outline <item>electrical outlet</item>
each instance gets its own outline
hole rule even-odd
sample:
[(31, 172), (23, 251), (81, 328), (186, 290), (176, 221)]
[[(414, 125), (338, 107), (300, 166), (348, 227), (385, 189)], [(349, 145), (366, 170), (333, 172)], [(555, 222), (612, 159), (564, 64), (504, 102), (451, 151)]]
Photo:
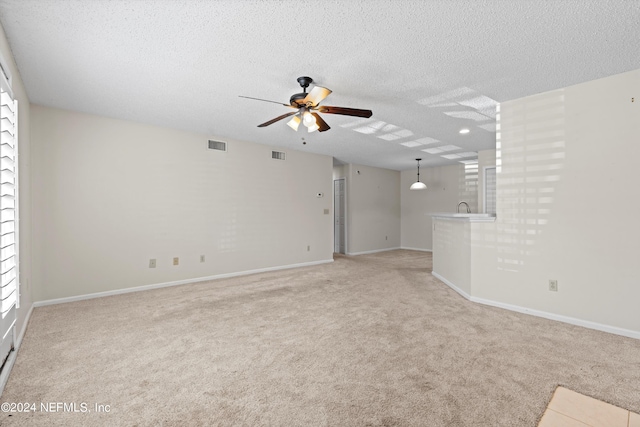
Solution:
[(149, 262), (149, 268), (156, 268), (156, 259), (150, 259)]
[(385, 240), (388, 240), (388, 236), (385, 236)]
[(558, 290), (558, 281), (556, 280), (549, 280), (549, 291), (557, 292)]
[(310, 251), (310, 245), (307, 246), (307, 251)]
[(201, 255), (200, 258), (200, 262), (203, 263), (205, 262), (205, 255)]
[(174, 257), (173, 260), (173, 265), (175, 266), (179, 265), (179, 257)]

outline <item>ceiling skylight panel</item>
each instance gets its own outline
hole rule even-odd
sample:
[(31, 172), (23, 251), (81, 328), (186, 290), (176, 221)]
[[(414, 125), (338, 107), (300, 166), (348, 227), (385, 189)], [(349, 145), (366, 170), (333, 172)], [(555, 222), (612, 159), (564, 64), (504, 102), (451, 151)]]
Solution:
[(404, 138), (405, 137), (413, 136), (413, 132), (407, 129), (404, 129), (394, 132), (394, 134), (399, 136), (400, 137)]
[(474, 111), (453, 111), (449, 112), (444, 112), (445, 115), (456, 118), (467, 119), (476, 121), (480, 122), (489, 120), (493, 118), (491, 118)]
[(460, 147), (453, 145), (447, 145), (438, 147), (442, 152), (452, 151), (461, 149)]
[(389, 141), (400, 139), (403, 137), (396, 135), (398, 134), (390, 133), (388, 134), (386, 134), (378, 136), (378, 138)]
[[(378, 132), (379, 130), (387, 125), (387, 123), (383, 121), (378, 121), (369, 124), (365, 126), (353, 129), (355, 131), (365, 134), (372, 134)], [(396, 126), (394, 125), (390, 125), (394, 127)]]
[(377, 132), (377, 129), (367, 126), (362, 127), (353, 129), (354, 131), (365, 134), (372, 134)]
[(463, 152), (459, 153), (456, 153), (459, 157), (463, 158), (468, 157), (473, 157), (477, 156), (477, 152)]
[(431, 154), (437, 154), (442, 152), (442, 150), (438, 148), (430, 148), (428, 149), (424, 149), (420, 151), (422, 151)]
[(439, 140), (429, 137), (425, 137), (421, 138), (414, 141), (417, 142), (423, 145), (433, 144), (434, 143), (440, 142)]
[(400, 128), (397, 126), (392, 124), (388, 124), (381, 129), (381, 132), (390, 132), (394, 131)]
[(418, 146), (420, 146), (424, 145), (416, 141), (407, 141), (409, 142), (404, 142), (399, 144), (410, 148)]
[(466, 99), (458, 101), (459, 104), (470, 107), (477, 110), (494, 109), (498, 102), (484, 95), (481, 95), (470, 99)]

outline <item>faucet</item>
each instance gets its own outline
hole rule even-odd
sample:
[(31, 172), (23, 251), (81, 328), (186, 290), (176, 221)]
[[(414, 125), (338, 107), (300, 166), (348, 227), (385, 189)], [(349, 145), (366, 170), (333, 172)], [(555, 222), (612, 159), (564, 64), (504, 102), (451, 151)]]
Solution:
[(457, 213), (459, 213), (460, 205), (464, 204), (466, 207), (467, 213), (471, 213), (470, 210), (470, 208), (467, 202), (463, 201), (460, 201), (457, 207)]

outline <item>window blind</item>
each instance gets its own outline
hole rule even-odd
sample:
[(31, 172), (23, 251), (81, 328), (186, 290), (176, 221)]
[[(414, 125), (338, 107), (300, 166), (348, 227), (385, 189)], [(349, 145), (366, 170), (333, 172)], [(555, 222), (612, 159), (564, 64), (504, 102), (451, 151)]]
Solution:
[(3, 319), (7, 316), (13, 306), (18, 304), (18, 275), (16, 227), (17, 218), (16, 213), (16, 175), (17, 155), (16, 151), (17, 103), (13, 98), (7, 81), (2, 74), (0, 86), (0, 300), (0, 312)]

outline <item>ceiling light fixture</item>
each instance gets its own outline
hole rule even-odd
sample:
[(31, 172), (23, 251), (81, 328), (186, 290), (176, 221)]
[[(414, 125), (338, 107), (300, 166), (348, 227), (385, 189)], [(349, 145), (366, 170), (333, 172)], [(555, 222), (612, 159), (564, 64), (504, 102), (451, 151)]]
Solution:
[(316, 121), (313, 115), (307, 110), (303, 113), (303, 124), (307, 127), (311, 127)]
[(459, 133), (464, 135), (465, 134), (471, 133), (469, 132), (471, 131), (467, 128), (463, 128), (461, 129), (460, 129)]
[(289, 126), (295, 131), (297, 131), (299, 126), (301, 122), (301, 120), (298, 113), (292, 117), (292, 119), (286, 124)]
[(295, 114), (292, 118), (287, 124), (290, 127), (295, 131), (299, 130), (299, 126), (301, 123), (307, 128), (309, 133), (313, 132), (319, 129), (315, 116), (307, 109), (303, 112), (301, 111)]
[(427, 185), (421, 182), (420, 183), (419, 172), (420, 165), (419, 162), (423, 159), (416, 159), (417, 163), (417, 181), (413, 183), (410, 187), (410, 190), (422, 190), (427, 189)]

